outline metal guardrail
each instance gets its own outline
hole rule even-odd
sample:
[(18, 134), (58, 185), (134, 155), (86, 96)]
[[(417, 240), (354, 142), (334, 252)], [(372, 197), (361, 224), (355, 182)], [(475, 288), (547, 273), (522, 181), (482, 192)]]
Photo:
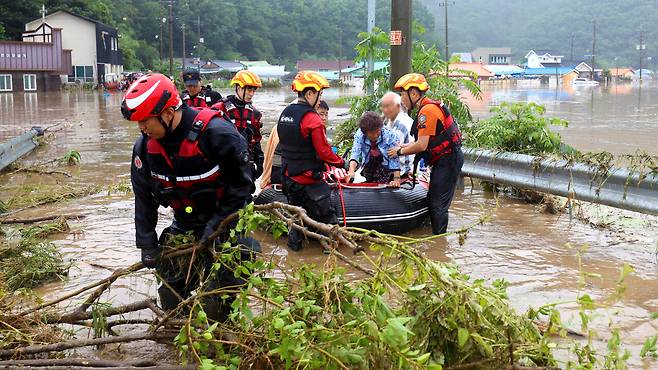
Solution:
[(38, 127), (33, 127), (31, 130), (17, 137), (15, 137), (3, 143), (0, 143), (0, 171), (31, 151), (38, 145), (34, 138), (37, 136), (41, 136), (44, 134), (44, 130)]
[(468, 148), (464, 148), (465, 160), (461, 175), (476, 178), (499, 184), (567, 197), (575, 199), (658, 216), (658, 173), (642, 175), (624, 168), (614, 168), (602, 175), (596, 173), (596, 168), (580, 163), (570, 163), (564, 160), (551, 160), (528, 155)]

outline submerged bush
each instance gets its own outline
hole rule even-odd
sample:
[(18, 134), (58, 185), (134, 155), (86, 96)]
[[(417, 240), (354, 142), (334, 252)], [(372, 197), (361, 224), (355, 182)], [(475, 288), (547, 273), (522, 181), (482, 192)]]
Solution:
[(491, 109), (493, 116), (487, 119), (462, 125), (466, 146), (538, 155), (559, 153), (564, 150), (560, 134), (550, 130), (552, 126), (568, 127), (568, 122), (561, 119), (544, 117), (545, 107), (534, 103), (512, 103), (504, 102), (499, 106)]

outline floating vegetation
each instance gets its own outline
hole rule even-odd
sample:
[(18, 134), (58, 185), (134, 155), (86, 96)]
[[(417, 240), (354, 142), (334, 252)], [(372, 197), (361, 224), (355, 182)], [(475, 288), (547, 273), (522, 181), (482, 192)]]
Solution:
[(45, 240), (50, 235), (69, 231), (69, 226), (63, 218), (53, 222), (38, 224), (30, 227), (12, 228), (5, 226), (0, 227), (3, 236), (0, 240), (0, 279), (10, 291), (22, 288), (30, 288), (42, 283), (63, 278), (67, 273), (70, 266), (63, 259), (56, 245)]
[(77, 186), (63, 185), (58, 184), (52, 185), (37, 184), (35, 185), (24, 186), (20, 188), (10, 188), (5, 192), (12, 194), (8, 200), (2, 200), (1, 206), (6, 212), (21, 209), (21, 210), (78, 198), (98, 193), (102, 188), (96, 185)]
[(79, 164), (81, 160), (81, 155), (78, 151), (74, 150), (70, 150), (62, 157), (61, 162), (64, 164), (69, 166), (73, 166)]

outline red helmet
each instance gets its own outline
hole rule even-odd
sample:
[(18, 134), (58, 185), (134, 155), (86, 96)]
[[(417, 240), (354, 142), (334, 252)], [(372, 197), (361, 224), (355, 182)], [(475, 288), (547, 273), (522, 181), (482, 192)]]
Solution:
[(174, 83), (166, 76), (157, 73), (153, 73), (142, 76), (131, 85), (124, 96), (121, 107), (122, 114), (127, 120), (136, 121), (142, 121), (150, 117), (154, 117), (159, 116), (162, 111), (169, 107), (179, 108), (182, 103)]

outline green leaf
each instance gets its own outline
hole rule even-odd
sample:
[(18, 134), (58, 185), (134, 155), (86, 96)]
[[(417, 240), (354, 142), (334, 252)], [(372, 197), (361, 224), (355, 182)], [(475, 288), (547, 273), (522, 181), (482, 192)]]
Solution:
[(276, 317), (278, 318), (275, 318), (272, 324), (273, 327), (278, 330), (279, 329), (283, 328), (285, 325), (285, 323), (283, 319)]
[(429, 360), (431, 353), (427, 352), (429, 353), (426, 353), (417, 357), (416, 360), (417, 363), (422, 365), (423, 364)]
[(463, 328), (459, 328), (458, 331), (458, 345), (460, 349), (465, 345), (468, 340), (470, 336), (469, 332), (467, 329)]
[(409, 317), (399, 317), (397, 318), (392, 318), (387, 320), (387, 324), (382, 333), (382, 340), (386, 343), (396, 348), (400, 348), (406, 346), (408, 342), (409, 337), (415, 334), (404, 325), (412, 319)]

